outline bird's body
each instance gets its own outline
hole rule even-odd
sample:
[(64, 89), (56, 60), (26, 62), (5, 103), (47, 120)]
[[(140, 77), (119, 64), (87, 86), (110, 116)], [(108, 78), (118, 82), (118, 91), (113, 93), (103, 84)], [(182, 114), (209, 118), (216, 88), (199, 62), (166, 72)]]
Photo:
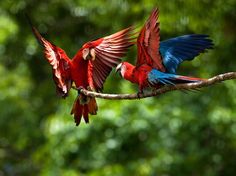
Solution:
[(130, 81), (130, 82), (138, 84), (140, 89), (141, 90), (146, 87), (148, 86), (148, 74), (152, 69), (152, 67), (146, 64), (140, 65), (139, 67), (135, 67), (135, 66), (127, 62), (125, 63), (127, 68), (125, 72), (123, 73), (121, 72), (122, 77), (125, 79)]
[(152, 13), (144, 26), (141, 31), (137, 40), (137, 44), (138, 54), (137, 58), (136, 65), (133, 65), (127, 62), (122, 62), (117, 66), (116, 70), (121, 72), (121, 76), (125, 79), (131, 82), (139, 85), (139, 93), (141, 93), (144, 88), (148, 87), (159, 88), (160, 86), (169, 84), (173, 85), (179, 83), (185, 83), (201, 81), (204, 79), (191, 77), (177, 75), (176, 71), (178, 67), (183, 61), (188, 60), (192, 60), (196, 56), (208, 49), (212, 48), (213, 44), (207, 35), (197, 34), (186, 35), (174, 38), (161, 42), (160, 43), (159, 28), (159, 23), (157, 23), (158, 14), (158, 10), (156, 8)]
[[(36, 28), (31, 25), (32, 30), (36, 38), (39, 42), (44, 48), (45, 57), (52, 67), (53, 75), (53, 79), (55, 83), (57, 92), (61, 97), (67, 97), (73, 82), (75, 83), (76, 88), (83, 88), (95, 91), (100, 91), (103, 89), (103, 85), (112, 68), (116, 66), (120, 63), (121, 59), (126, 53), (129, 47), (133, 45), (133, 38), (134, 32), (132, 27), (125, 29), (109, 36), (104, 37), (97, 40), (91, 41), (84, 44), (78, 51), (71, 61), (65, 51), (43, 38)], [(95, 98), (90, 97), (83, 95), (79, 93), (75, 101), (72, 109), (71, 114), (74, 114), (75, 124), (79, 126), (82, 116), (87, 124), (89, 121), (89, 114), (95, 115), (98, 109), (97, 104)]]
[[(87, 88), (89, 87), (88, 76), (88, 61), (83, 59), (81, 48), (73, 58), (70, 65), (71, 73), (71, 80), (76, 84), (74, 85), (78, 88)], [(79, 124), (82, 116), (87, 124), (89, 121), (88, 115), (90, 114), (94, 115), (96, 114), (98, 109), (97, 104), (95, 98), (91, 98), (83, 95), (82, 94), (78, 96), (75, 101), (73, 107), (71, 111), (71, 114), (74, 114), (75, 118), (75, 121), (77, 125)], [(87, 105), (90, 105), (90, 108), (88, 108), (89, 106)], [(90, 100), (93, 99), (93, 101)]]
[(82, 53), (80, 49), (75, 56), (73, 58), (71, 62), (71, 78), (74, 82), (76, 86), (76, 87), (80, 87), (87, 88), (89, 86), (88, 79), (88, 61), (83, 59)]

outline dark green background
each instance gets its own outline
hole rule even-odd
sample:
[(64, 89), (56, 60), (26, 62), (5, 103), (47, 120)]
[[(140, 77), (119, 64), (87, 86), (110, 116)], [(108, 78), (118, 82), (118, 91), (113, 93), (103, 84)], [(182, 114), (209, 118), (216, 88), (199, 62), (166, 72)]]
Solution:
[[(131, 175), (172, 176), (185, 175), (200, 176), (204, 175), (211, 176), (219, 175), (226, 176), (236, 176), (236, 81), (229, 81), (203, 89), (199, 92), (172, 92), (158, 97), (132, 101), (122, 101), (98, 100), (99, 108), (98, 116), (91, 116), (89, 125), (82, 123), (79, 127), (75, 126), (73, 118), (69, 113), (77, 92), (72, 90), (68, 99), (62, 100), (56, 96), (54, 84), (52, 80), (51, 69), (44, 57), (41, 49), (33, 36), (23, 13), (28, 13), (41, 33), (49, 40), (62, 48), (72, 57), (83, 43), (115, 32), (133, 24), (142, 26), (153, 8), (158, 6), (160, 11), (161, 40), (180, 35), (192, 33), (198, 33), (209, 34), (215, 43), (215, 49), (197, 58), (193, 61), (184, 63), (179, 70), (179, 74), (208, 78), (217, 74), (230, 71), (236, 71), (236, 0), (157, 0), (130, 1), (120, 0), (60, 0), (43, 1), (25, 0), (14, 1), (10, 0), (0, 1), (0, 169), (0, 176), (7, 175), (57, 175), (73, 176), (78, 175), (101, 176), (116, 176)], [(112, 73), (106, 83), (104, 92), (117, 93), (132, 93), (137, 92), (137, 87), (124, 80)], [(134, 47), (129, 53), (128, 57), (123, 59), (134, 63), (136, 51)]]

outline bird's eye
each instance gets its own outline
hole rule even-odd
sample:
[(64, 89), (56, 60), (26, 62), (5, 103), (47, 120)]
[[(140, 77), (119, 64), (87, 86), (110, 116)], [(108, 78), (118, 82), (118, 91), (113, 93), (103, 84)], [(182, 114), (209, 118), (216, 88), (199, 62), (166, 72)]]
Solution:
[(84, 50), (83, 48), (83, 53), (87, 53), (88, 51), (88, 49), (86, 47)]

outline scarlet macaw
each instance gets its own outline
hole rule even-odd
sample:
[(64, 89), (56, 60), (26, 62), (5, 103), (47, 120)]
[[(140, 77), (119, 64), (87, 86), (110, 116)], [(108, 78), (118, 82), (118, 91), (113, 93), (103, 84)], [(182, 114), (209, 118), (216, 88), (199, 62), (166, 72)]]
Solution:
[[(129, 47), (133, 45), (133, 41), (134, 29), (130, 27), (116, 33), (97, 40), (87, 42), (78, 51), (71, 61), (65, 51), (45, 39), (41, 35), (34, 26), (30, 23), (34, 34), (36, 38), (39, 42), (44, 48), (45, 57), (52, 67), (53, 77), (54, 82), (56, 86), (57, 93), (62, 97), (67, 97), (73, 81), (77, 88), (83, 88), (95, 91), (102, 91), (104, 82), (111, 71), (113, 67), (117, 66), (121, 60), (120, 58), (124, 56), (128, 50)], [(97, 104), (95, 98), (84, 96), (86, 95), (79, 94), (75, 101), (72, 109), (70, 114), (74, 114), (75, 124), (79, 126), (82, 116), (87, 124), (89, 121), (89, 114), (95, 115), (98, 109)]]
[(186, 83), (193, 82), (202, 81), (203, 79), (184, 76), (177, 75), (176, 70), (179, 64), (186, 60), (192, 60), (196, 56), (204, 52), (208, 49), (211, 49), (213, 46), (212, 40), (209, 39), (207, 35), (196, 34), (186, 35), (174, 38), (161, 42), (160, 41), (159, 28), (159, 24), (157, 21), (159, 13), (156, 7), (152, 12), (149, 18), (146, 23), (141, 30), (137, 40), (137, 46), (138, 54), (136, 64), (135, 66), (127, 62), (122, 62), (116, 67), (116, 71), (120, 73), (123, 78), (131, 82), (139, 85), (139, 90), (138, 94), (143, 93), (143, 89), (149, 86), (156, 88), (160, 87), (161, 85), (165, 85), (169, 84), (173, 85), (177, 83)]

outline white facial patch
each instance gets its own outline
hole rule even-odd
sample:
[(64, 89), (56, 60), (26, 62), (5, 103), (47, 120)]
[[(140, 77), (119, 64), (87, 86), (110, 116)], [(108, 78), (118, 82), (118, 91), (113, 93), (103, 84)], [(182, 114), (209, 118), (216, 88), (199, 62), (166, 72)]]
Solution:
[(83, 56), (83, 59), (86, 60), (88, 59), (89, 51), (88, 47), (87, 49), (86, 47), (85, 50), (84, 48), (82, 52)]
[(123, 63), (121, 66), (121, 71), (120, 72), (122, 77), (124, 78), (124, 75), (126, 71), (126, 67)]
[[(117, 65), (116, 69), (116, 73), (118, 70), (123, 78), (124, 76), (124, 75), (126, 68), (123, 63), (119, 63), (121, 64)], [(125, 68), (124, 69), (124, 67), (125, 67)]]

